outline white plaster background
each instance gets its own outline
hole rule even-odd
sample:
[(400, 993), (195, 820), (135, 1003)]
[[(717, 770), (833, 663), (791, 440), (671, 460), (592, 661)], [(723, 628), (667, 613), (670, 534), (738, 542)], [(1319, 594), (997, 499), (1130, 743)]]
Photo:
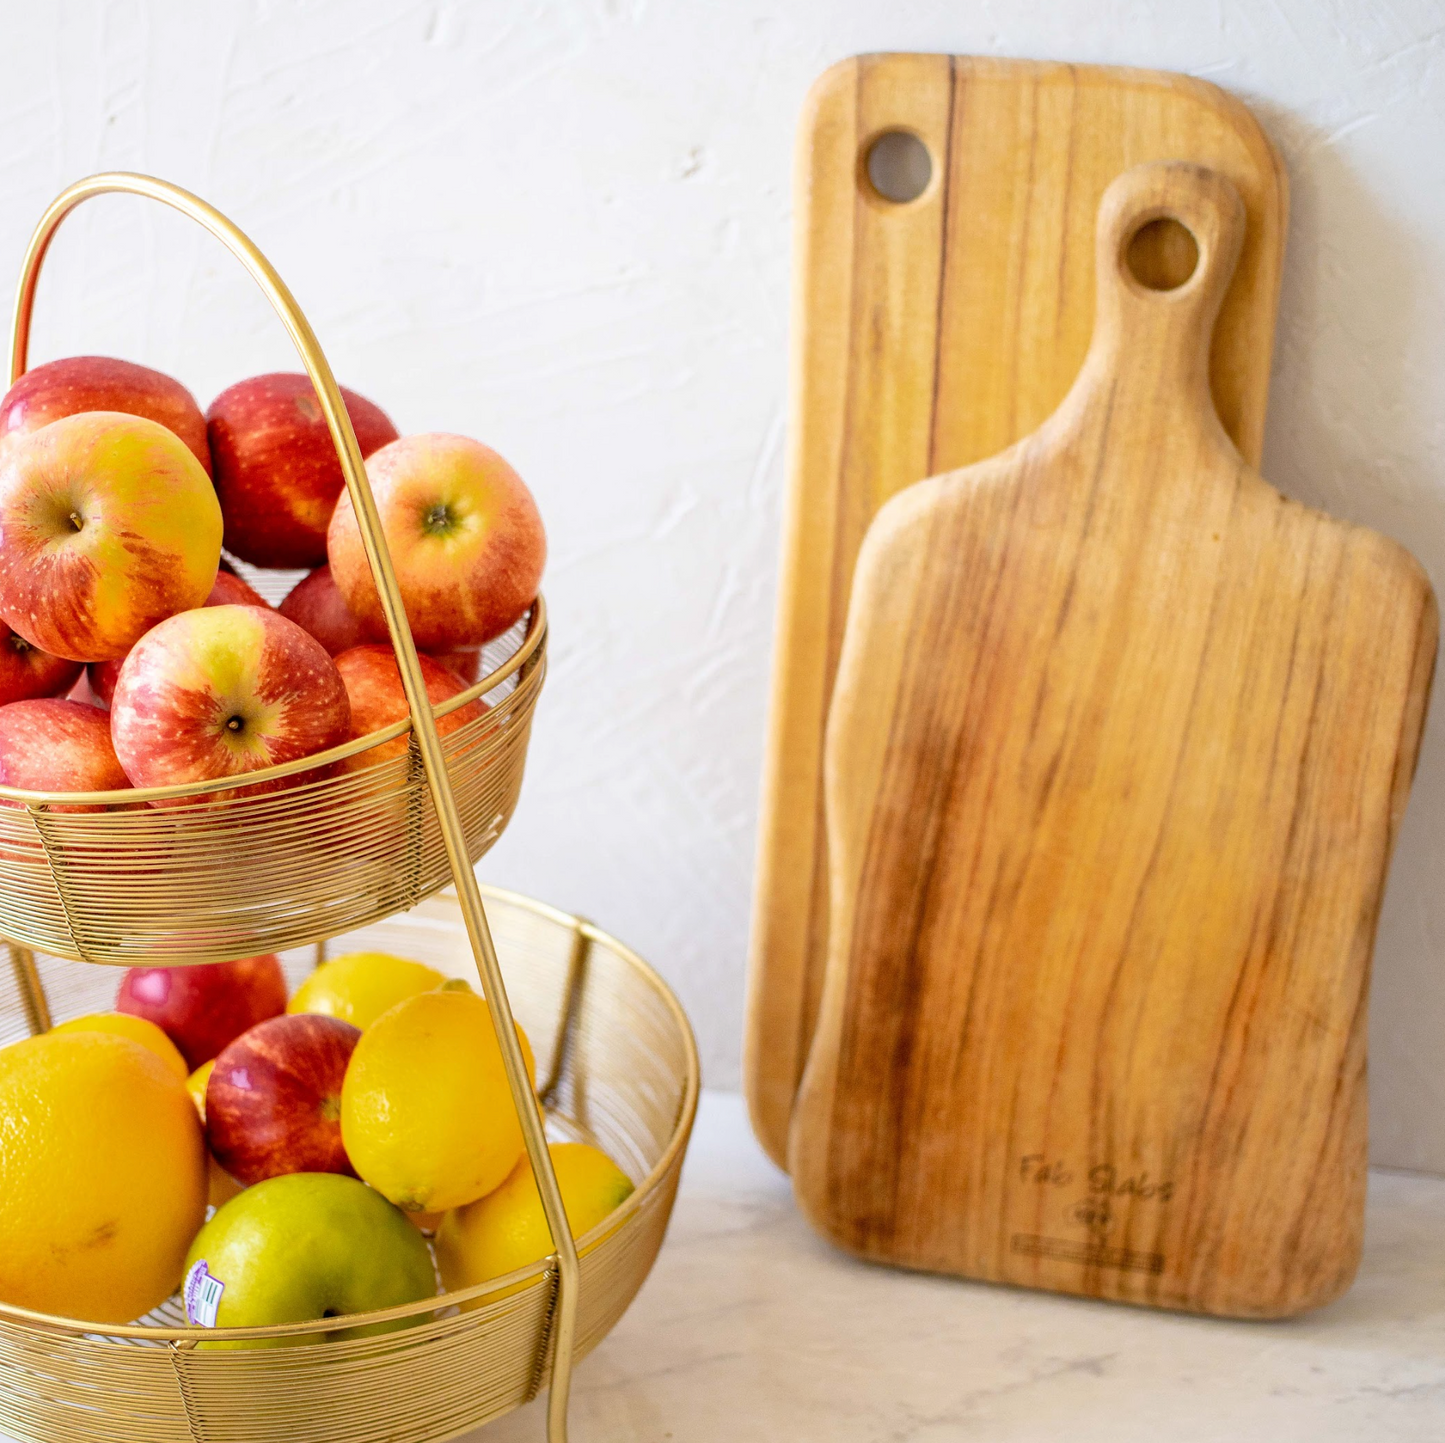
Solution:
[[(1294, 200), (1265, 471), (1289, 493), (1396, 534), (1445, 585), (1445, 11), (1440, 0), (584, 0), (327, 0), (304, 4), (181, 0), (0, 0), (0, 274), (12, 275), (34, 217), (60, 186), (97, 168), (145, 168), (198, 190), (236, 218), (266, 248), (307, 309), (341, 377), (387, 406), (403, 430), (460, 429), (496, 444), (531, 482), (549, 525), (553, 656), (520, 814), (483, 874), (596, 918), (651, 957), (677, 986), (698, 1027), (710, 1083), (734, 1087), (781, 508), (792, 130), (806, 86), (831, 61), (862, 50), (940, 50), (1157, 66), (1209, 77), (1249, 100), (1286, 156)], [(174, 372), (206, 402), (234, 378), (292, 364), (278, 324), (215, 244), (139, 201), (98, 201), (60, 237), (40, 300), (36, 359), (85, 350), (126, 355)], [(1445, 1171), (1445, 709), (1436, 708), (1380, 934), (1373, 1028), (1375, 1154), (1381, 1162)]]

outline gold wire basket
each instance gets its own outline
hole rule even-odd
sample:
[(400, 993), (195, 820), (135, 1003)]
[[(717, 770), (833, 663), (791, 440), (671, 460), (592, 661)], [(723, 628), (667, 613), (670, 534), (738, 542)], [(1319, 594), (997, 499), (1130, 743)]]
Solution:
[[(319, 1341), (339, 1320), (227, 1332), (227, 1337), (285, 1337), (290, 1347), (214, 1352), (193, 1348), (213, 1332), (187, 1325), (175, 1299), (135, 1326), (113, 1327), (42, 1317), (0, 1305), (0, 1436), (36, 1443), (419, 1443), (467, 1431), (530, 1399), (545, 1380), (555, 1328), (558, 1273), (552, 1259), (479, 1287), (343, 1321), (347, 1326), (403, 1316), (413, 1324), (401, 1331), (350, 1341)], [(488, 888), (485, 901), (518, 1019), (534, 1043), (549, 1131), (557, 1138), (590, 1141), (606, 1150), (638, 1185), (624, 1206), (579, 1240), (581, 1283), (575, 1357), (591, 1349), (621, 1316), (649, 1271), (667, 1227), (698, 1095), (698, 1060), (687, 1018), (662, 980), (628, 948), (585, 922), (525, 898)], [(376, 948), (415, 957), (450, 975), (471, 975), (474, 962), (456, 897), (444, 895), (338, 941), (337, 948)], [(110, 1007), (116, 978), (107, 970), (42, 957), (38, 971), (57, 1018)], [(0, 1043), (23, 1035), (27, 1027), (19, 989), (0, 979)], [(288, 957), (288, 969), (309, 964), (310, 953)]]
[[(43, 1031), (51, 1013), (35, 951), (86, 962), (203, 962), (315, 944), (419, 902), (451, 880), (456, 892), (445, 926), (464, 940), (486, 997), (552, 1241), (553, 1254), (504, 1299), (494, 1285), (360, 1319), (405, 1318), (415, 1326), (364, 1341), (325, 1341), (336, 1320), (227, 1334), (290, 1344), (222, 1353), (195, 1348), (206, 1333), (172, 1315), (123, 1329), (0, 1309), (0, 1424), (23, 1440), (333, 1440), (419, 1443), (460, 1433), (548, 1387), (548, 1440), (564, 1443), (572, 1360), (615, 1321), (645, 1274), (664, 1231), (697, 1092), (697, 1061), (685, 1020), (662, 983), (618, 943), (559, 914), (532, 908), (567, 936), (565, 968), (531, 923), (529, 965), (511, 976), (529, 1009), (551, 990), (563, 998), (545, 1101), (564, 1130), (569, 1121), (646, 1177), (625, 1208), (583, 1243), (586, 1267), (571, 1236), (473, 864), (505, 827), (518, 795), (533, 707), (545, 673), (546, 614), (542, 601), (485, 659), (490, 674), (436, 712), (441, 716), (480, 696), (488, 709), (441, 741), (354, 431), (327, 361), (299, 306), (260, 250), (224, 216), (191, 193), (145, 175), (97, 174), (64, 190), (38, 222), (22, 267), (12, 326), (11, 383), (26, 370), (32, 309), (43, 259), (62, 220), (87, 198), (118, 191), (160, 201), (206, 228), (248, 269), (288, 331), (315, 390), (342, 467), (408, 699), (410, 718), (387, 731), (287, 765), (214, 782), (125, 792), (44, 794), (0, 788), (0, 934), (9, 939), (17, 995), (11, 1019)], [(345, 764), (406, 733), (406, 754), (361, 768)], [(493, 896), (509, 918), (526, 904)]]

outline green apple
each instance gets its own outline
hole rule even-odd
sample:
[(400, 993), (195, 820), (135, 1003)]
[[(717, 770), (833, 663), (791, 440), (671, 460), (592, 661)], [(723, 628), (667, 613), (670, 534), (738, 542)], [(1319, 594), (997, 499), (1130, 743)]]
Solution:
[[(437, 1281), (426, 1242), (401, 1211), (359, 1180), (340, 1174), (294, 1173), (270, 1178), (243, 1191), (220, 1208), (196, 1236), (189, 1253), (183, 1295), (189, 1320), (220, 1328), (261, 1326), (352, 1314), (396, 1306), (436, 1295)], [(406, 1326), (406, 1320), (308, 1335), (315, 1339), (353, 1338)], [(216, 1347), (274, 1346), (283, 1339), (219, 1342)]]

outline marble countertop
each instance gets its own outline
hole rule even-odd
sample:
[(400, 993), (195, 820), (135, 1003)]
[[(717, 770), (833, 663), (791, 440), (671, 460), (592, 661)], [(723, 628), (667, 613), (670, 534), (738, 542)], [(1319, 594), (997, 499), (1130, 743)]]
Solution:
[[(572, 1415), (572, 1443), (732, 1443), (752, 1439), (807, 1443), (1044, 1443), (1418, 1443), (1445, 1438), (1445, 1180), (1389, 1172), (1372, 1175), (1365, 1256), (1356, 1284), (1343, 1298), (1307, 1317), (1283, 1323), (1235, 1323), (1159, 1313), (881, 1269), (842, 1256), (814, 1236), (794, 1210), (787, 1180), (766, 1161), (751, 1138), (740, 1098), (710, 1093), (704, 1099), (667, 1244), (647, 1284), (619, 1326), (576, 1371)], [(544, 1443), (546, 1422), (536, 1403), (468, 1436), (472, 1443)]]

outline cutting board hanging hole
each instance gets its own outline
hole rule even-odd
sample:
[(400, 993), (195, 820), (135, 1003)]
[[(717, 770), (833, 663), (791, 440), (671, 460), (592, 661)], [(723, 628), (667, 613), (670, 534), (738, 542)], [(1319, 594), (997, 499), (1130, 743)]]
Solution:
[(863, 170), (865, 183), (879, 199), (899, 205), (906, 204), (920, 198), (929, 187), (933, 174), (933, 161), (926, 144), (913, 132), (901, 129), (890, 129), (877, 136), (865, 149)]
[(1126, 260), (1130, 273), (1143, 286), (1151, 290), (1168, 291), (1177, 289), (1188, 281), (1197, 267), (1199, 256), (1198, 244), (1189, 230), (1174, 218), (1165, 216), (1148, 221), (1134, 232), (1127, 249)]

